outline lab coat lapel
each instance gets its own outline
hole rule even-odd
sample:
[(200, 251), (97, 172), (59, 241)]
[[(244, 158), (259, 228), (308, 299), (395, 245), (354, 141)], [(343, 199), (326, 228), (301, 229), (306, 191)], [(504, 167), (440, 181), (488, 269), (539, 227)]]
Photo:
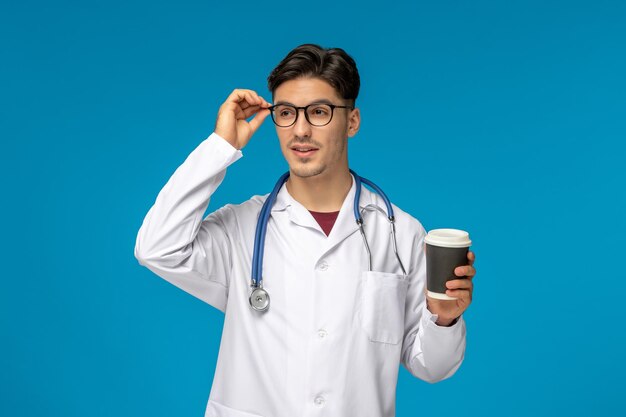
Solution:
[[(334, 225), (326, 241), (324, 252), (325, 253), (331, 250), (352, 234), (358, 231), (358, 227), (354, 215), (353, 207), (356, 188), (354, 178), (352, 178), (352, 185), (343, 203)], [(286, 185), (283, 185), (277, 196), (272, 212), (281, 211), (286, 211), (290, 221), (300, 226), (306, 227), (318, 230), (324, 234), (320, 226), (307, 209), (290, 195), (287, 190)], [(361, 209), (372, 202), (372, 193), (366, 188), (362, 186), (360, 201), (359, 205)]]
[(323, 233), (321, 228), (307, 209), (297, 201), (288, 193), (286, 185), (284, 184), (278, 194), (274, 205), (271, 212), (286, 211), (287, 214), (290, 221), (297, 225), (318, 230)]
[[(351, 235), (359, 230), (355, 219), (353, 207), (356, 190), (355, 182), (353, 177), (352, 186), (343, 203), (336, 221), (328, 237), (327, 244), (324, 252), (328, 252), (338, 245)], [(370, 192), (364, 187), (362, 187), (359, 205), (360, 209), (369, 203), (371, 198)]]

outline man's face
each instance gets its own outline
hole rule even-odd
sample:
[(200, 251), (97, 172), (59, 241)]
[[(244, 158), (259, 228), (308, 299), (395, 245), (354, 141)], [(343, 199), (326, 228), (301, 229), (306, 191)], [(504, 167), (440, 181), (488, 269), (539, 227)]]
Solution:
[[(331, 178), (336, 174), (348, 169), (347, 150), (347, 139), (357, 133), (360, 121), (359, 109), (352, 110), (341, 108), (335, 108), (331, 122), (324, 126), (313, 126), (307, 121), (303, 110), (298, 110), (298, 116), (295, 124), (289, 127), (276, 127), (277, 133), (283, 154), (290, 168), (291, 174), (301, 177), (323, 176)], [(284, 104), (290, 104), (299, 107), (303, 107), (313, 103), (328, 103), (336, 105), (351, 105), (348, 101), (341, 98), (332, 86), (325, 81), (315, 78), (300, 78), (287, 81), (279, 85), (274, 92), (273, 105)]]

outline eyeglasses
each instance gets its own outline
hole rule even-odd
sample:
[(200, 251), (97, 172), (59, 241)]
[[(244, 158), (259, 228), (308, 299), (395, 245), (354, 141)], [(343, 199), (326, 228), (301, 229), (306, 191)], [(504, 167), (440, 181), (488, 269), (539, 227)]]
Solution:
[(313, 103), (303, 107), (300, 107), (289, 104), (280, 104), (269, 107), (270, 112), (273, 122), (280, 127), (290, 127), (296, 123), (300, 109), (304, 110), (305, 119), (312, 125), (318, 127), (327, 125), (331, 122), (335, 108), (346, 108), (351, 110), (355, 108), (351, 106), (344, 106), (322, 103)]

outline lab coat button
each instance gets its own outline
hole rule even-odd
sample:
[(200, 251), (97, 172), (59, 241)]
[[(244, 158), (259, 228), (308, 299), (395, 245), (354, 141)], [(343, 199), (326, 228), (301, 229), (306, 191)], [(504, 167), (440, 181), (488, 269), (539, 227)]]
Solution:
[(328, 265), (325, 261), (321, 261), (318, 267), (318, 269), (322, 271), (326, 271), (328, 269)]
[(323, 406), (325, 402), (325, 401), (324, 397), (320, 396), (317, 396), (314, 401), (316, 405), (321, 406)]
[(327, 334), (328, 334), (326, 330), (322, 329), (318, 330), (318, 336), (319, 338), (323, 338), (327, 336)]

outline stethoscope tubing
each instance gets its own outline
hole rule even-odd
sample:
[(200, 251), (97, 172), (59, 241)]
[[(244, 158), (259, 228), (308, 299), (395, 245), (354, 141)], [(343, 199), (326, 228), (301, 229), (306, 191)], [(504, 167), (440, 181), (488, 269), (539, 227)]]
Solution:
[[(260, 211), (256, 226), (251, 271), (251, 285), (252, 289), (249, 298), (250, 304), (253, 309), (263, 313), (268, 310), (270, 299), (268, 292), (263, 288), (262, 279), (263, 258), (264, 254), (266, 233), (272, 208), (280, 190), (289, 177), (290, 173), (286, 172), (278, 180), (272, 191), (266, 199)], [(407, 275), (398, 253), (395, 230), (395, 220), (392, 206), (390, 201), (382, 189), (372, 182), (358, 175), (353, 170), (349, 170), (354, 177), (356, 187), (353, 207), (355, 219), (364, 242), (368, 258), (368, 270), (372, 271), (372, 256), (363, 226), (363, 220), (359, 208), (362, 183), (367, 185), (373, 189), (383, 200), (387, 208), (386, 215), (390, 225), (394, 252), (403, 274)], [(377, 210), (383, 212), (381, 208), (376, 206)]]
[(354, 209), (355, 207), (355, 217), (357, 220), (362, 218), (359, 211), (359, 204), (361, 191), (360, 182), (364, 183), (374, 189), (379, 196), (383, 199), (387, 209), (387, 215), (389, 219), (393, 221), (394, 217), (393, 209), (390, 201), (382, 189), (375, 184), (371, 181), (365, 178), (358, 176), (354, 171), (350, 170), (353, 175), (360, 180), (357, 184), (358, 188), (356, 189), (355, 202)]
[(261, 210), (257, 223), (252, 264), (252, 285), (256, 287), (262, 286), (262, 262), (264, 254), (264, 245), (268, 222), (274, 202), (280, 189), (289, 176), (289, 172), (287, 172), (280, 177), (272, 191), (264, 203)]
[[(257, 222), (253, 252), (251, 279), (251, 286), (257, 288), (262, 288), (262, 268), (264, 256), (265, 242), (267, 227), (271, 213), (271, 209), (283, 184), (287, 181), (290, 173), (286, 172), (280, 177), (269, 196), (265, 201), (260, 212)], [(394, 251), (404, 274), (406, 273), (398, 254), (395, 239), (395, 220), (392, 205), (383, 190), (371, 181), (358, 175), (357, 173), (350, 169), (351, 174), (355, 177), (355, 195), (353, 208), (356, 222), (362, 235), (368, 256), (368, 267), (371, 271), (371, 252), (363, 228), (363, 220), (359, 208), (362, 182), (374, 189), (377, 194), (383, 199), (387, 209), (387, 217), (391, 224), (394, 244)]]

